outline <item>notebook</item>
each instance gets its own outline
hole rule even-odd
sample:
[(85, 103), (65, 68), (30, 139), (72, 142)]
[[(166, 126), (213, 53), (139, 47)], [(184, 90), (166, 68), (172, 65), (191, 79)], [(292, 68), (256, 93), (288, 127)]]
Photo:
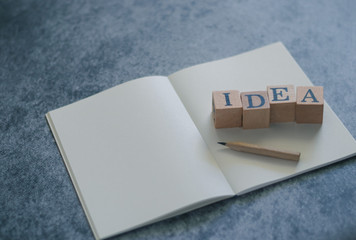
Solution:
[[(150, 76), (129, 81), (79, 101), (49, 112), (46, 117), (76, 191), (96, 239), (103, 239), (195, 209), (227, 198), (246, 193), (265, 186), (350, 157), (356, 154), (356, 143), (354, 139), (326, 102), (324, 104), (324, 118), (321, 124), (272, 123), (269, 128), (257, 129), (228, 128), (215, 130), (212, 115), (212, 91), (234, 89), (241, 91), (252, 91), (265, 90), (267, 85), (277, 85), (312, 86), (311, 82), (281, 42), (277, 43), (231, 57), (190, 67), (167, 76)], [(301, 159), (297, 162), (233, 151), (216, 142), (241, 141), (301, 152)]]

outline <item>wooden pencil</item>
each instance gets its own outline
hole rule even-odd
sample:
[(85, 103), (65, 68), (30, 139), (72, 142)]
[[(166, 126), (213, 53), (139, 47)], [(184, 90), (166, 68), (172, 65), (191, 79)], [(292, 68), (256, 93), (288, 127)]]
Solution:
[(274, 148), (268, 147), (264, 147), (257, 145), (241, 142), (217, 142), (220, 144), (230, 148), (237, 151), (250, 153), (267, 156), (277, 158), (298, 161), (300, 158), (300, 152), (295, 152), (282, 150)]

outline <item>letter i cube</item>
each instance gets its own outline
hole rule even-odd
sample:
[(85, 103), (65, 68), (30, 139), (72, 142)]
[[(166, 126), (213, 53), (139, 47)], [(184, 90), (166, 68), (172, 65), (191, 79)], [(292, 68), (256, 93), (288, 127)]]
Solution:
[(323, 119), (323, 110), (324, 104), (323, 91), (323, 87), (319, 86), (303, 86), (297, 87), (296, 96), (296, 123), (322, 123)]
[(242, 105), (240, 96), (240, 92), (237, 90), (227, 90), (225, 91), (214, 91), (212, 94), (212, 106), (214, 121), (215, 128), (226, 128), (241, 127), (242, 121)]

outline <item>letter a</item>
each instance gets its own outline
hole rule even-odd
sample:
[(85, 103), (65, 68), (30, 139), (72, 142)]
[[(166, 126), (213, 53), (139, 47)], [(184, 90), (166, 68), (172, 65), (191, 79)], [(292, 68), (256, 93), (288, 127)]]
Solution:
[[(313, 102), (319, 102), (316, 98), (311, 90), (312, 89), (308, 89), (308, 90), (301, 102), (305, 102), (307, 101), (304, 99), (309, 98), (313, 99), (312, 103)], [(310, 96), (308, 96), (309, 93)]]

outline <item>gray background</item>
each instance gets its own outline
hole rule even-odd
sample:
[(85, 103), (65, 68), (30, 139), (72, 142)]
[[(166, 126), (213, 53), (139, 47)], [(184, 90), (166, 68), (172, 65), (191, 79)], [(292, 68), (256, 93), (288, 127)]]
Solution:
[[(314, 84), (324, 86), (325, 98), (354, 137), (356, 136), (355, 96), (356, 58), (356, 1), (283, 1), (279, 0), (261, 1), (100, 1), (14, 1), (2, 0), (0, 6), (0, 239), (94, 239), (91, 231), (59, 152), (44, 117), (46, 112), (70, 103), (129, 80), (149, 75), (167, 75), (185, 67), (234, 55), (278, 41), (282, 41)], [(245, 195), (220, 202), (177, 217), (120, 235), (119, 239), (356, 239), (356, 157), (345, 161)]]

